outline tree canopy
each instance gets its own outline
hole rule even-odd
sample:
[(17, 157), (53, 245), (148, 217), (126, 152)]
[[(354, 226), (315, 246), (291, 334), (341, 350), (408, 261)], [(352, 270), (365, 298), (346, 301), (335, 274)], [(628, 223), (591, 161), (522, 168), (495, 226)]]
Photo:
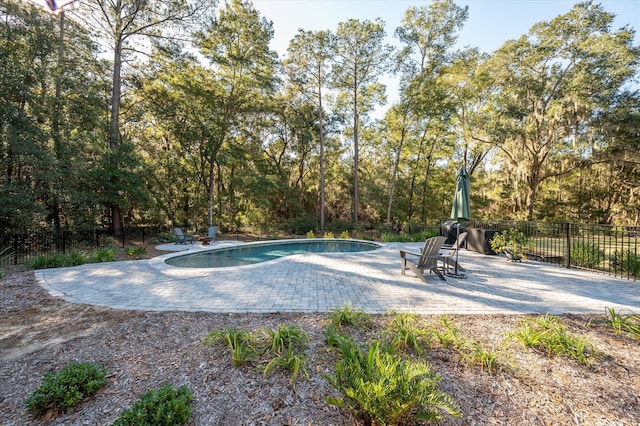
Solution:
[[(278, 225), (291, 232), (398, 222), (435, 222), (449, 217), (457, 170), (464, 164), (471, 175), (472, 210), (474, 218), (572, 221), (640, 225), (640, 94), (637, 83), (640, 55), (633, 27), (613, 28), (614, 16), (602, 6), (588, 1), (547, 22), (539, 22), (517, 39), (507, 40), (494, 53), (457, 45), (457, 35), (470, 13), (450, 0), (437, 0), (426, 6), (408, 8), (399, 28), (386, 29), (384, 21), (347, 20), (331, 30), (312, 32), (301, 29), (290, 42), (286, 57), (280, 58), (269, 46), (274, 34), (273, 24), (260, 15), (249, 0), (232, 0), (218, 5), (210, 1), (88, 1), (80, 8), (54, 16), (28, 2), (5, 0), (0, 6), (0, 229), (17, 230), (41, 227), (68, 228), (146, 224), (186, 226), (197, 230), (213, 224), (225, 229), (263, 230)], [(383, 77), (394, 72), (400, 81), (398, 102), (387, 107)], [(385, 43), (387, 32), (395, 34), (401, 45), (397, 50)]]

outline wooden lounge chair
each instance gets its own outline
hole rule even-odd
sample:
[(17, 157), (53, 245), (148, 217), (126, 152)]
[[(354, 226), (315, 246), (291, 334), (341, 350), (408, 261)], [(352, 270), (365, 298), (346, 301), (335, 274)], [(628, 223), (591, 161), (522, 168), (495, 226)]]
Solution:
[[(438, 265), (438, 261), (440, 256), (439, 251), (447, 237), (437, 236), (439, 237), (433, 237), (426, 240), (421, 253), (415, 253), (403, 250), (400, 250), (401, 261), (402, 265), (401, 273), (405, 276), (405, 270), (410, 269), (419, 278), (426, 283), (425, 271), (429, 271), (436, 274), (444, 281), (446, 281), (442, 272)], [(408, 259), (407, 256), (413, 256), (418, 258), (417, 262), (413, 262)]]
[[(443, 267), (448, 273), (450, 268), (455, 268), (457, 262), (455, 258), (456, 250), (459, 250), (463, 246), (467, 236), (467, 232), (462, 232), (464, 233), (459, 234), (456, 240), (453, 245), (449, 246), (445, 245), (442, 246), (442, 249), (450, 251), (444, 254), (440, 253), (438, 260), (443, 263)], [(457, 266), (457, 270), (465, 272), (464, 267), (463, 269), (458, 262)]]
[(175, 228), (174, 232), (175, 232), (177, 239), (176, 244), (186, 244), (188, 241), (191, 245), (192, 244), (194, 240), (193, 235), (185, 235), (181, 229), (182, 228)]

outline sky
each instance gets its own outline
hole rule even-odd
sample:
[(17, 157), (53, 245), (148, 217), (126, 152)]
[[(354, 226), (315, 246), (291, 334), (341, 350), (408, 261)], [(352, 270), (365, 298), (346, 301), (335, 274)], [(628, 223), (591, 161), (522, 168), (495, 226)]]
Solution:
[[(253, 0), (254, 7), (268, 20), (273, 22), (274, 34), (271, 46), (281, 57), (285, 56), (289, 42), (301, 27), (306, 31), (328, 30), (335, 31), (338, 23), (352, 18), (362, 20), (374, 20), (380, 16), (386, 23), (387, 43), (399, 45), (394, 35), (395, 30), (401, 23), (405, 10), (411, 6), (428, 6), (429, 0)], [(490, 53), (496, 50), (509, 39), (516, 39), (527, 33), (534, 24), (541, 21), (548, 21), (557, 16), (568, 12), (578, 1), (558, 0), (455, 0), (459, 7), (469, 6), (468, 18), (459, 34), (458, 45), (462, 47), (478, 47), (482, 52)], [(612, 28), (616, 29), (628, 25), (640, 33), (640, 0), (595, 0), (594, 4), (601, 4), (606, 11), (617, 15)], [(397, 100), (397, 81), (392, 77), (386, 77), (381, 80), (387, 86), (388, 106)], [(634, 45), (640, 45), (640, 34), (636, 34)]]
[[(273, 21), (275, 34), (272, 46), (281, 55), (285, 54), (289, 42), (300, 27), (306, 31), (327, 30), (335, 31), (338, 23), (352, 18), (373, 20), (379, 17), (386, 21), (386, 31), (390, 44), (394, 41), (393, 33), (400, 24), (405, 10), (411, 6), (427, 6), (431, 0), (253, 0), (254, 7), (268, 20)], [(529, 30), (533, 24), (542, 21), (548, 21), (561, 14), (568, 12), (577, 1), (562, 0), (457, 0), (456, 4), (461, 7), (469, 6), (469, 16), (459, 36), (459, 42), (461, 46), (477, 47), (481, 50), (489, 53), (500, 47), (506, 40), (518, 38)], [(617, 15), (613, 28), (629, 25), (640, 32), (640, 0), (604, 0), (595, 2), (603, 5), (604, 9)], [(640, 37), (636, 34), (636, 44), (640, 44)]]

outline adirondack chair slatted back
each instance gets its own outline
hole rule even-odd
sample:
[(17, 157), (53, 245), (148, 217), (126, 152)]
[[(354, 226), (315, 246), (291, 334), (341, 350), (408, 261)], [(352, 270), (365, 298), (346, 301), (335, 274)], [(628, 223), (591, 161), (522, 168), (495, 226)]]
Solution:
[(420, 270), (435, 268), (437, 265), (438, 255), (439, 251), (446, 240), (446, 237), (438, 236), (427, 239), (422, 250), (422, 255), (419, 260), (417, 266)]

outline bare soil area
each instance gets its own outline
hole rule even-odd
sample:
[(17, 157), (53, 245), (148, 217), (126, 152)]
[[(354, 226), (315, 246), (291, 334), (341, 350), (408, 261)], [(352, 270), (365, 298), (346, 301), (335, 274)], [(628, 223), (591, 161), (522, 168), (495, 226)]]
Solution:
[[(50, 296), (37, 285), (31, 271), (9, 273), (0, 283), (0, 425), (107, 425), (148, 390), (170, 383), (176, 386), (187, 385), (195, 396), (190, 425), (351, 425), (359, 423), (346, 413), (326, 404), (325, 397), (336, 394), (322, 374), (332, 374), (335, 355), (324, 345), (324, 334), (329, 321), (329, 314), (227, 314), (123, 311), (68, 303)], [(445, 417), (441, 424), (450, 425), (514, 424), (519, 425), (638, 425), (640, 421), (640, 343), (626, 335), (617, 335), (603, 324), (602, 316), (562, 316), (572, 333), (589, 339), (601, 353), (596, 363), (588, 368), (564, 357), (550, 358), (512, 341), (503, 349), (503, 360), (509, 367), (492, 374), (464, 363), (454, 349), (435, 348), (425, 356), (442, 377), (441, 388), (454, 398), (464, 416), (458, 419)], [(309, 379), (300, 378), (292, 387), (289, 372), (276, 370), (266, 376), (256, 366), (232, 367), (227, 349), (205, 346), (200, 342), (211, 331), (232, 327), (255, 331), (268, 327), (276, 328), (280, 324), (299, 325), (310, 335), (311, 341), (307, 351)], [(110, 371), (108, 384), (96, 395), (83, 402), (75, 412), (62, 414), (52, 420), (34, 419), (24, 409), (24, 401), (39, 385), (44, 373), (60, 369), (70, 362), (97, 362)], [(465, 337), (491, 345), (500, 345), (508, 332), (516, 329), (523, 316), (452, 316)], [(378, 332), (388, 320), (387, 316), (374, 316)], [(438, 317), (424, 316), (425, 324), (437, 324)], [(373, 332), (362, 339), (375, 337)]]

